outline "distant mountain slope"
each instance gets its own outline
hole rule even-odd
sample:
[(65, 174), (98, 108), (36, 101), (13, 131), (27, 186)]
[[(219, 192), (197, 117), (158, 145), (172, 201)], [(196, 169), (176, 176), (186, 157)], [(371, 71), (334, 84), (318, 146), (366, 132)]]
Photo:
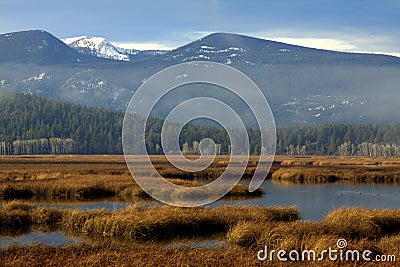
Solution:
[(72, 49), (64, 43), (52, 35), (44, 31), (35, 30), (31, 31), (16, 32), (0, 35), (0, 63), (11, 62), (20, 63), (51, 64), (82, 63), (89, 63), (100, 62), (101, 59), (84, 55)]
[[(377, 122), (400, 122), (400, 118), (396, 111), (400, 109), (400, 93), (398, 89), (400, 82), (400, 58), (382, 55), (346, 53), (308, 48), (234, 34), (218, 33), (212, 34), (164, 54), (136, 58), (130, 62), (101, 58), (80, 53), (69, 47), (53, 36), (43, 31), (29, 31), (0, 35), (0, 89), (29, 93), (82, 104), (124, 110), (133, 93), (145, 80), (158, 71), (175, 64), (197, 60), (213, 61), (229, 65), (238, 69), (255, 81), (269, 101), (278, 125), (302, 125), (332, 123)], [(176, 101), (203, 95), (206, 91), (193, 88), (181, 92), (178, 97), (172, 97), (167, 100), (159, 114), (165, 114)], [(237, 105), (238, 101), (233, 101), (233, 106)], [(241, 113), (246, 112), (238, 106)], [(224, 94), (219, 95), (224, 98)]]
[(140, 58), (163, 54), (167, 52), (162, 50), (144, 50), (144, 51), (133, 49), (127, 49), (115, 46), (104, 38), (102, 37), (93, 37), (81, 36), (79, 37), (65, 38), (61, 40), (74, 49), (81, 53), (109, 59), (128, 61)]
[(309, 48), (272, 41), (257, 38), (234, 34), (222, 33), (214, 33), (172, 51), (165, 56), (171, 59), (177, 59), (183, 62), (194, 60), (207, 60), (219, 62), (227, 64), (245, 64), (249, 65), (264, 64), (289, 65), (298, 64), (371, 64), (375, 65), (380, 64), (386, 64), (400, 65), (400, 58), (390, 56), (354, 53), (348, 53)]

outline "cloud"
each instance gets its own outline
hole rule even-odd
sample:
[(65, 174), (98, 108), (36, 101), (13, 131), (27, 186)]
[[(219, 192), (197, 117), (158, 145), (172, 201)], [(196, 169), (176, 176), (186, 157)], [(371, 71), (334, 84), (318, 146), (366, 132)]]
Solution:
[(277, 41), (291, 44), (314, 48), (347, 52), (382, 54), (390, 55), (400, 57), (400, 50), (399, 46), (400, 40), (398, 36), (392, 35), (384, 35), (374, 34), (367, 32), (363, 32), (352, 29), (341, 29), (341, 31), (333, 32), (322, 32), (302, 30), (277, 29), (261, 32), (249, 33), (249, 35), (265, 39)]
[(351, 51), (358, 48), (354, 45), (344, 40), (340, 40), (327, 38), (298, 38), (282, 37), (278, 37), (276, 38), (271, 38), (271, 40), (281, 42), (308, 47), (315, 48), (330, 50), (345, 51)]
[(165, 43), (147, 42), (139, 42), (141, 43), (135, 42), (110, 42), (115, 46), (127, 49), (146, 50), (171, 50), (176, 48), (176, 46), (169, 44)]
[(390, 52), (386, 54), (390, 55), (395, 56), (400, 58), (400, 52)]

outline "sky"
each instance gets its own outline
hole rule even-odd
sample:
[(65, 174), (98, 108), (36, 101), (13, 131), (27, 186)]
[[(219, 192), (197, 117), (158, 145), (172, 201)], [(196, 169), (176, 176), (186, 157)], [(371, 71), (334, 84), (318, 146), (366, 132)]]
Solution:
[(4, 33), (34, 29), (45, 30), (60, 38), (80, 36), (100, 36), (121, 46), (139, 49), (172, 49), (183, 45), (213, 32), (224, 32), (235, 33), (311, 47), (350, 52), (384, 53), (400, 57), (400, 0), (212, 0), (190, 1), (178, 0), (140, 1), (132, 0), (98, 1), (84, 0), (37, 0), (33, 1), (19, 0), (0, 0), (0, 33)]

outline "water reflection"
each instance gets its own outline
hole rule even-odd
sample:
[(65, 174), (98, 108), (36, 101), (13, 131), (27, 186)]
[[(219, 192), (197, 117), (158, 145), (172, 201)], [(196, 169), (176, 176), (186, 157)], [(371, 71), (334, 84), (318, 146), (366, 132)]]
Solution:
[(102, 200), (104, 201), (78, 202), (67, 202), (45, 203), (39, 203), (34, 206), (40, 207), (60, 209), (68, 209), (89, 210), (102, 209), (113, 210), (117, 210), (124, 209), (131, 206), (159, 206), (164, 205), (157, 201), (141, 201), (133, 203), (131, 202), (126, 202), (112, 201)]
[(169, 248), (177, 248), (183, 247), (204, 248), (224, 248), (228, 247), (227, 241), (223, 239), (207, 239), (205, 240), (192, 240), (176, 241), (169, 243), (164, 247)]
[(64, 232), (60, 231), (46, 233), (42, 233), (35, 231), (26, 234), (15, 236), (0, 236), (0, 247), (4, 247), (10, 245), (21, 245), (38, 244), (42, 244), (52, 246), (57, 246), (72, 245), (83, 242), (83, 239), (77, 238), (73, 238), (65, 234)]

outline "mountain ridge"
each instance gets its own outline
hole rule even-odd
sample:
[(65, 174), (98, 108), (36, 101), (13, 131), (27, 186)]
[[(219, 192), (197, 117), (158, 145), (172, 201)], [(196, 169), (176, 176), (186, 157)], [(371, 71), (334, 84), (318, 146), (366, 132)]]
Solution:
[(72, 49), (53, 35), (43, 30), (31, 30), (29, 31), (13, 32), (0, 35), (0, 52), (0, 62), (36, 63), (39, 64), (57, 64), (80, 63), (91, 63), (103, 61), (95, 57), (90, 57), (80, 53)]
[[(21, 32), (19, 37), (9, 41), (7, 34), (0, 35), (0, 89), (28, 93), (90, 106), (98, 106), (120, 110), (124, 110), (133, 93), (144, 81), (157, 72), (167, 67), (180, 63), (197, 60), (213, 61), (229, 65), (248, 75), (260, 88), (268, 100), (278, 124), (285, 125), (302, 125), (328, 123), (377, 122), (396, 122), (400, 121), (393, 111), (400, 109), (398, 86), (400, 82), (400, 58), (384, 55), (346, 53), (298, 46), (246, 36), (224, 33), (217, 33), (209, 35), (166, 53), (138, 58), (128, 62), (115, 60), (79, 53), (52, 35), (42, 31)], [(179, 97), (189, 97), (189, 91), (185, 92)], [(43, 46), (43, 40), (52, 45)]]
[[(211, 51), (201, 50), (202, 46), (210, 48), (217, 43), (218, 47), (216, 52), (225, 52), (224, 49), (235, 48), (229, 45), (233, 43), (239, 46), (246, 45), (243, 47), (239, 47), (245, 50), (253, 50), (253, 46), (257, 48), (251, 53), (250, 57), (255, 60), (263, 59), (262, 54), (269, 53), (272, 55), (271, 60), (267, 62), (263, 61), (260, 63), (281, 64), (288, 63), (286, 57), (287, 56), (292, 53), (303, 53), (303, 57), (295, 54), (296, 61), (312, 58), (318, 57), (318, 60), (325, 60), (333, 55), (339, 58), (335, 63), (358, 60), (363, 57), (378, 59), (382, 62), (387, 63), (400, 64), (400, 58), (393, 56), (381, 54), (353, 53), (305, 47), (291, 44), (248, 36), (238, 34), (218, 32), (220, 33), (213, 33), (173, 50), (167, 54), (179, 55), (179, 52), (195, 48), (199, 52), (214, 53)], [(201, 59), (216, 59), (218, 62), (218, 58), (198, 57)], [(238, 51), (243, 52), (243, 50)]]
[[(163, 50), (149, 50), (127, 49), (119, 47), (114, 45), (103, 37), (89, 37), (85, 35), (76, 37), (63, 38), (59, 39), (53, 35), (43, 30), (26, 30), (28, 31), (13, 32), (0, 34), (0, 48), (5, 48), (1, 50), (8, 50), (3, 46), (6, 46), (5, 39), (13, 39), (17, 36), (26, 35), (37, 42), (51, 40), (58, 44), (57, 50), (62, 47), (61, 43), (66, 44), (63, 48), (69, 47), (81, 53), (77, 54), (69, 50), (68, 54), (74, 55), (76, 59), (65, 62), (62, 60), (54, 63), (84, 63), (93, 61), (93, 57), (86, 57), (86, 55), (117, 60), (129, 60), (128, 55), (135, 55), (135, 53), (141, 53), (152, 52), (145, 55), (157, 55), (166, 54), (170, 57), (171, 55), (177, 57), (177, 54), (182, 51), (188, 51), (189, 46), (192, 50), (197, 44), (201, 44), (200, 49), (205, 46), (212, 45), (216, 42), (225, 49), (229, 49), (229, 43), (232, 42), (238, 44), (243, 43), (260, 45), (262, 42), (266, 46), (258, 50), (266, 52), (272, 52), (276, 54), (282, 54), (285, 52), (298, 51), (310, 53), (331, 54), (346, 56), (352, 60), (356, 57), (364, 56), (385, 59), (387, 63), (395, 60), (397, 65), (400, 61), (400, 57), (382, 54), (364, 53), (335, 51), (323, 49), (313, 48), (253, 37), (239, 34), (220, 32), (212, 33), (182, 46), (169, 51)], [(110, 55), (96, 54), (103, 44), (115, 50), (115, 55)], [(4, 53), (0, 53), (0, 62), (6, 62), (7, 59), (10, 59), (13, 53), (9, 53), (9, 58), (4, 57)], [(207, 51), (203, 50), (196, 52), (200, 53), (227, 52), (225, 51)], [(194, 57), (197, 59), (208, 60), (207, 55), (203, 55), (203, 57)], [(22, 48), (17, 46), (14, 50), (24, 51)], [(24, 40), (15, 40), (23, 45)], [(31, 62), (37, 63), (33, 59)], [(25, 43), (25, 47), (29, 47)], [(78, 55), (85, 55), (80, 57)], [(274, 51), (273, 49), (279, 49)], [(282, 60), (282, 57), (278, 59)], [(186, 61), (189, 59), (183, 59)]]

